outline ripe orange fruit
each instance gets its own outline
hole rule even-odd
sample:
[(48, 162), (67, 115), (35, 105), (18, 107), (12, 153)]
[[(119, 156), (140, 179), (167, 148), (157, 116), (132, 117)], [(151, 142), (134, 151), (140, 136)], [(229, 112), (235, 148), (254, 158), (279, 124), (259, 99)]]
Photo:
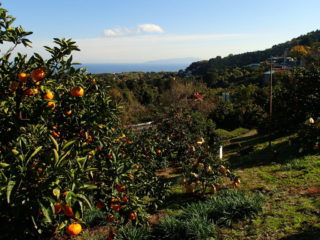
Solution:
[(52, 136), (55, 138), (59, 138), (60, 137), (60, 133), (58, 132), (52, 132)]
[(10, 90), (14, 91), (18, 89), (19, 85), (19, 82), (15, 81), (13, 81), (10, 86)]
[(89, 144), (90, 143), (93, 141), (93, 137), (89, 135), (86, 140)]
[(38, 94), (38, 89), (34, 88), (33, 89), (29, 89), (25, 90), (23, 94), (27, 96), (32, 96)]
[(69, 235), (76, 235), (80, 234), (82, 230), (82, 226), (78, 223), (74, 223), (70, 224), (67, 228), (66, 233)]
[(123, 196), (122, 199), (123, 202), (126, 203), (127, 203), (129, 199), (128, 196)]
[(72, 110), (67, 110), (69, 111), (65, 111), (64, 114), (68, 116), (71, 116), (72, 114)]
[(32, 78), (32, 79), (37, 81), (43, 79), (45, 76), (45, 72), (44, 68), (36, 68), (38, 69), (34, 69), (31, 74)]
[(219, 169), (220, 172), (225, 176), (226, 176), (227, 169), (223, 166), (222, 165)]
[(135, 165), (135, 168), (138, 169), (141, 167), (139, 165)]
[(44, 96), (44, 99), (51, 100), (55, 97), (54, 96), (53, 91), (52, 93), (49, 89)]
[(104, 207), (105, 205), (99, 201), (99, 202), (96, 203), (96, 207), (100, 209)]
[(113, 215), (109, 215), (108, 217), (108, 221), (111, 222), (115, 219), (115, 216)]
[(161, 150), (159, 149), (157, 149), (155, 150), (156, 154), (160, 154), (161, 152)]
[(37, 86), (38, 86), (42, 83), (39, 81), (38, 81), (34, 84)]
[(67, 217), (74, 217), (75, 216), (72, 209), (69, 205), (65, 205), (65, 207), (64, 212)]
[(137, 213), (135, 212), (131, 212), (131, 214), (130, 212), (128, 216), (130, 220), (135, 220), (137, 216)]
[(118, 192), (124, 192), (126, 189), (125, 185), (117, 185), (116, 188)]
[(25, 83), (27, 80), (28, 76), (29, 75), (23, 72), (21, 73), (19, 73), (18, 76), (19, 81)]
[(112, 204), (111, 206), (111, 210), (112, 209), (115, 211), (120, 211), (120, 204), (116, 203), (117, 204)]
[(71, 89), (71, 95), (76, 97), (80, 97), (84, 95), (84, 89), (80, 86), (78, 86)]
[(49, 102), (48, 101), (47, 106), (50, 110), (54, 110), (56, 106), (57, 105), (53, 102)]
[(62, 204), (60, 203), (56, 203), (54, 204), (55, 212), (56, 214), (61, 212), (62, 208)]

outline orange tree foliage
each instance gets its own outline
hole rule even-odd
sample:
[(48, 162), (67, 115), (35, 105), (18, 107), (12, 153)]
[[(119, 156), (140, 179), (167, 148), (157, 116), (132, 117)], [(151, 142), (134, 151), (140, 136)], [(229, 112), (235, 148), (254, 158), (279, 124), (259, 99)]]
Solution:
[[(51, 55), (49, 59), (43, 59), (37, 52), (29, 58), (19, 53), (12, 57), (12, 52), (17, 45), (29, 46), (30, 42), (26, 37), (32, 33), (24, 31), (21, 27), (13, 27), (14, 18), (8, 15), (6, 10), (0, 8), (0, 43), (12, 46), (0, 59), (0, 220), (4, 223), (0, 227), (1, 237), (8, 239), (12, 238), (33, 239), (39, 234), (46, 237), (65, 229), (72, 221), (85, 224), (82, 220), (84, 210), (96, 206), (114, 219), (115, 224), (131, 221), (137, 222), (141, 220), (146, 206), (142, 200), (146, 194), (153, 198), (156, 193), (152, 186), (162, 187), (153, 171), (144, 168), (139, 159), (144, 153), (132, 136), (126, 136), (119, 127), (118, 108), (111, 100), (104, 82), (97, 80), (83, 69), (74, 67), (71, 52), (80, 50), (71, 39), (54, 39), (55, 47), (45, 47), (46, 51)], [(147, 145), (152, 145), (152, 141), (143, 141)]]

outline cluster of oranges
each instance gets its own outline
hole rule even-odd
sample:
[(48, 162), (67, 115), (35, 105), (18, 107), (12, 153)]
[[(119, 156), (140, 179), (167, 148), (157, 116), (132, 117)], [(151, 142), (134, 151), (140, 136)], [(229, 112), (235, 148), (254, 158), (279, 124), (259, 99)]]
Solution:
[[(76, 216), (71, 206), (68, 206), (70, 205), (59, 202), (57, 202), (54, 204), (55, 214), (64, 213), (65, 216), (71, 218), (76, 219)], [(67, 226), (66, 231), (67, 234), (72, 236), (73, 235), (77, 235), (81, 233), (82, 232), (82, 228), (81, 224), (77, 223), (71, 223), (71, 224)], [(63, 194), (64, 196), (69, 192), (64, 192)]]
[[(23, 72), (19, 73), (17, 79), (17, 80), (12, 81), (11, 85), (10, 86), (10, 90), (15, 91), (16, 91), (20, 86), (23, 91), (23, 95), (26, 96), (34, 96), (36, 95), (40, 92), (37, 88), (37, 86), (41, 85), (41, 80), (42, 80), (46, 77), (46, 73), (45, 68), (37, 68), (33, 70), (32, 70), (31, 74)], [(49, 100), (47, 104), (48, 108), (52, 110), (55, 109), (55, 104), (52, 100), (54, 99), (54, 95), (52, 91), (48, 90), (47, 90), (44, 96), (44, 99)], [(84, 90), (81, 86), (77, 86), (72, 88), (70, 92), (71, 96), (78, 97), (82, 97), (84, 94)], [(65, 115), (69, 115), (72, 114), (68, 111)], [(27, 82), (29, 84), (26, 86)]]
[(21, 86), (21, 87), (29, 81), (29, 87), (25, 87), (23, 90), (23, 95), (30, 96), (32, 96), (38, 94), (38, 89), (35, 87), (40, 85), (43, 78), (45, 78), (46, 73), (44, 68), (37, 68), (32, 71), (31, 74), (30, 74), (23, 72), (22, 72), (18, 74), (18, 79), (13, 81), (10, 86), (10, 90), (15, 91)]

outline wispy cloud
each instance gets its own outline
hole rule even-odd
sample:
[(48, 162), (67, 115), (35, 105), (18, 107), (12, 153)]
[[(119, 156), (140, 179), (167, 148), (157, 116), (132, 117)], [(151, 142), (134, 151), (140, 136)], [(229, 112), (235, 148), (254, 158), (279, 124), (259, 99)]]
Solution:
[(112, 29), (106, 29), (102, 32), (104, 32), (104, 36), (109, 37), (113, 37), (128, 36), (141, 34), (146, 33), (164, 33), (164, 31), (159, 25), (151, 24), (141, 24), (134, 28), (127, 28), (119, 27)]

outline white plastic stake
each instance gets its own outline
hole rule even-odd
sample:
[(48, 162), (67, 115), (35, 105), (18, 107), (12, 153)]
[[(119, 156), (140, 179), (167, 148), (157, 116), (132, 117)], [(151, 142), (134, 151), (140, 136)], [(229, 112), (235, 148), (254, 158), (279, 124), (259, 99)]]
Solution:
[(221, 144), (219, 151), (219, 157), (221, 161), (223, 157), (223, 147)]

